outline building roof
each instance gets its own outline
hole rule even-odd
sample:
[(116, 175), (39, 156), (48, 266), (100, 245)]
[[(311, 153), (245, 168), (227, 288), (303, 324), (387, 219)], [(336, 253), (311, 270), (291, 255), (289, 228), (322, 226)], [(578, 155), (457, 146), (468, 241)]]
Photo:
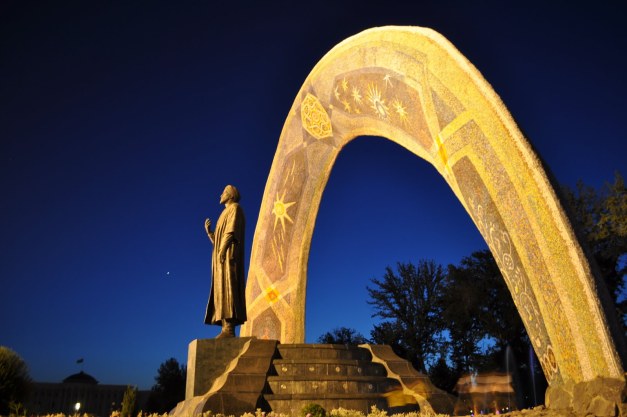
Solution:
[(86, 384), (95, 385), (99, 382), (92, 376), (81, 371), (81, 372), (74, 374), (67, 377), (62, 381), (63, 383)]

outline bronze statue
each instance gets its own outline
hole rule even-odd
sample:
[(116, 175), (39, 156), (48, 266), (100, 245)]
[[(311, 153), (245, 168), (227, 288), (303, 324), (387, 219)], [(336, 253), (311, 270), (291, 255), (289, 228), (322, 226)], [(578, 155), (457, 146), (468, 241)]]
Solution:
[(244, 262), (244, 240), (245, 220), (243, 210), (239, 204), (240, 196), (238, 191), (233, 185), (227, 185), (220, 198), (220, 204), (224, 204), (225, 208), (218, 219), (215, 231), (211, 232), (211, 223), (210, 219), (205, 219), (205, 230), (214, 247), (212, 255), (212, 284), (205, 317), (205, 324), (222, 325), (222, 331), (216, 338), (235, 337), (234, 327), (246, 322)]

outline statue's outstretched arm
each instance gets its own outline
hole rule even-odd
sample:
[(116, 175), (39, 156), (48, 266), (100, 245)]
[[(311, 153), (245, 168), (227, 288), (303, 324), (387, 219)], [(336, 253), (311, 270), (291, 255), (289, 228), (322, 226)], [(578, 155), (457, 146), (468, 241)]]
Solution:
[(210, 219), (207, 218), (205, 221), (205, 229), (208, 236), (211, 242), (215, 245), (214, 238), (214, 232), (211, 231), (211, 223)]

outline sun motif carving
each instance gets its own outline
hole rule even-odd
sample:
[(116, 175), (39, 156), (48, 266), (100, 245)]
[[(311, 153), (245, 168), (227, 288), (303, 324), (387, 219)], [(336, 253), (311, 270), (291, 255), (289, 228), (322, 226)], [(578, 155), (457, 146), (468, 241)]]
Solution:
[(290, 207), (297, 203), (293, 202), (284, 203), (285, 194), (285, 190), (282, 195), (279, 199), (278, 192), (275, 200), (272, 212), (275, 216), (274, 229), (280, 220), (282, 227), (283, 231), (285, 231), (285, 220), (290, 221), (288, 222), (293, 223), (292, 219), (289, 215), (287, 211)]
[(375, 84), (369, 84), (367, 94), (367, 98), (370, 103), (370, 106), (380, 118), (385, 119), (388, 117), (389, 111), (384, 99), (383, 100), (382, 95), (378, 88)]

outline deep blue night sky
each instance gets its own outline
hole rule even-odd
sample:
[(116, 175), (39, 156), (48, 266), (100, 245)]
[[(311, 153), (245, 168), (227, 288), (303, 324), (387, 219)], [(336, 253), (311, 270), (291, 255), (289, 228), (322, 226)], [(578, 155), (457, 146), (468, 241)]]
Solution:
[[(247, 248), (251, 245), (264, 187), (285, 117), (303, 81), (316, 62), (338, 42), (367, 28), (393, 24), (431, 27), (446, 36), (480, 71), (497, 92), (559, 182), (573, 186), (579, 178), (595, 188), (613, 179), (615, 169), (626, 175), (627, 59), (627, 15), (625, 2), (548, 2), (434, 1), (259, 2), (263, 7), (240, 1), (214, 2), (197, 0), (180, 2), (0, 2), (0, 21), (0, 344), (12, 348), (26, 360), (35, 381), (56, 382), (81, 369), (76, 360), (84, 357), (82, 368), (103, 383), (151, 386), (159, 364), (172, 356), (185, 364), (190, 340), (215, 336), (219, 329), (202, 324), (210, 283), (211, 245), (202, 229), (205, 216), (216, 220), (221, 210), (218, 197), (228, 182), (239, 187), (247, 217)], [(358, 138), (340, 154), (324, 194), (311, 247), (306, 319), (307, 342), (338, 326), (353, 327), (368, 337), (374, 321), (365, 288), (371, 278), (381, 277), (386, 266), (426, 258), (447, 265), (486, 245), (444, 181), (428, 163), (382, 138)]]

